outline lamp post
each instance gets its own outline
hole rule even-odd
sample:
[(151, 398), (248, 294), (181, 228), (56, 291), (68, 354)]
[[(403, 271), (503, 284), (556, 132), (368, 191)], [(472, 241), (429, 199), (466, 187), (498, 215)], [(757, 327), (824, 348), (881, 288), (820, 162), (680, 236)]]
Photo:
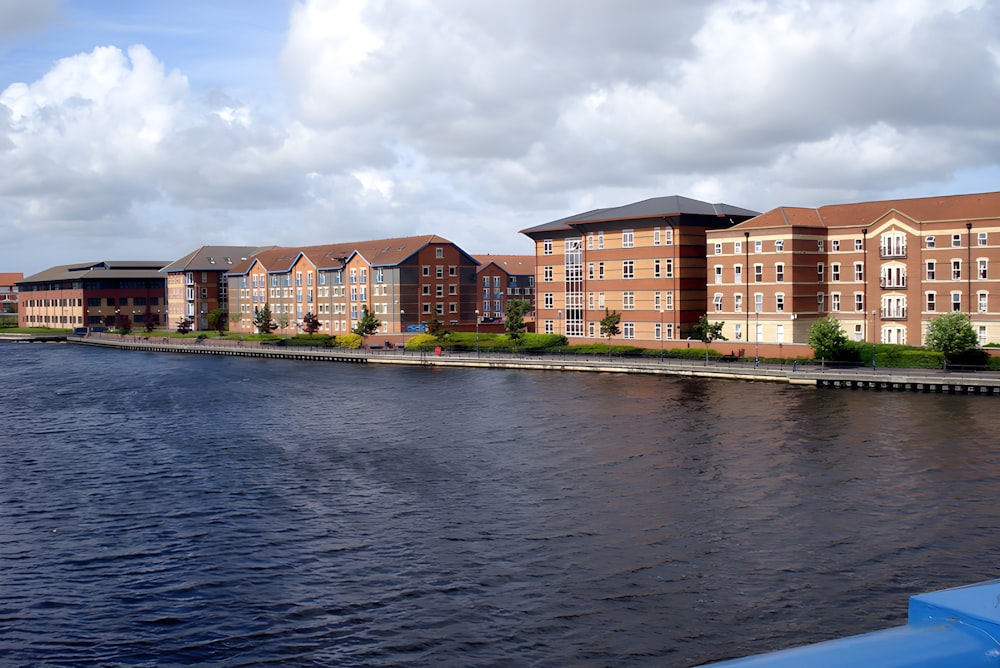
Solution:
[(972, 277), (971, 254), (972, 245), (971, 232), (972, 225), (971, 221), (966, 223), (967, 235), (967, 282), (968, 304), (967, 308), (970, 320), (971, 322), (972, 312), (972, 302), (971, 283)]
[(480, 357), (479, 329), (480, 321), (479, 317), (480, 313), (478, 309), (475, 310), (476, 324), (476, 350), (477, 358)]
[(750, 234), (748, 230), (744, 232), (745, 244), (745, 265), (743, 270), (745, 279), (744, 307), (746, 311), (745, 317), (746, 319), (745, 328), (748, 333), (749, 329), (749, 238)]
[[(863, 273), (862, 277), (863, 283), (863, 295), (864, 309), (863, 313), (867, 313), (868, 302), (867, 295), (868, 290), (867, 279), (867, 228), (862, 228), (863, 240)], [(864, 329), (867, 330), (867, 319), (865, 316), (864, 321)], [(867, 342), (867, 331), (864, 331), (864, 338)], [(874, 315), (873, 317), (873, 330), (874, 328)]]
[(754, 369), (758, 368), (759, 364), (759, 309), (756, 308), (756, 302), (755, 305), (755, 337), (754, 335), (755, 343), (755, 354)]
[(660, 355), (660, 362), (662, 363), (664, 355), (664, 331), (663, 327), (664, 315), (664, 309), (660, 308), (660, 331), (659, 333), (661, 346)]

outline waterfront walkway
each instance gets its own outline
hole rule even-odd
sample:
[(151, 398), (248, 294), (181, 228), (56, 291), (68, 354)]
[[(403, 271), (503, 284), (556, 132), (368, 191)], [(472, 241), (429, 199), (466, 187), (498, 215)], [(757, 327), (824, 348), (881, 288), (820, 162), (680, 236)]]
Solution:
[(392, 364), (399, 365), (617, 373), (698, 377), (750, 381), (775, 382), (823, 388), (886, 391), (907, 391), (1000, 396), (1000, 372), (970, 372), (917, 369), (834, 368), (816, 364), (754, 364), (753, 360), (722, 361), (718, 359), (703, 360), (649, 357), (561, 354), (477, 353), (473, 351), (435, 353), (431, 351), (420, 352), (401, 349), (348, 350), (317, 347), (280, 346), (252, 341), (235, 341), (223, 339), (186, 339), (99, 334), (86, 337), (69, 336), (65, 339), (73, 344), (94, 345), (137, 351), (241, 356), (364, 364)]

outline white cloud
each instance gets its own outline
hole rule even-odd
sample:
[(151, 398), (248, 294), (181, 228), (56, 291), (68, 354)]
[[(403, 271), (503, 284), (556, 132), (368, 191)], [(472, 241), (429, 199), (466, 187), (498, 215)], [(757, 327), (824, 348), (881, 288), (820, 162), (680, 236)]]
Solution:
[[(195, 53), (198, 60), (165, 62), (149, 46), (101, 46), (61, 59), (35, 81), (9, 82), (0, 95), (0, 167), (9, 177), (0, 183), (0, 215), (23, 231), (52, 235), (80, 233), (81, 241), (65, 253), (78, 253), (88, 237), (104, 235), (101, 256), (116, 248), (133, 257), (168, 251), (175, 256), (203, 243), (320, 243), (336, 239), (439, 233), (476, 252), (529, 249), (516, 230), (583, 210), (675, 193), (759, 209), (911, 194), (940, 194), (989, 182), (982, 174), (996, 174), (1000, 143), (1000, 7), (984, 0), (886, 0), (827, 2), (800, 0), (718, 0), (702, 3), (633, 0), (626, 8), (599, 0), (468, 2), (464, 0), (303, 0), (292, 3), (281, 53)], [(211, 57), (255, 67), (273, 59), (286, 79), (266, 93), (248, 90), (245, 72), (236, 87), (193, 88), (188, 72), (224, 72), (205, 63)], [(259, 42), (232, 38), (229, 45)]]

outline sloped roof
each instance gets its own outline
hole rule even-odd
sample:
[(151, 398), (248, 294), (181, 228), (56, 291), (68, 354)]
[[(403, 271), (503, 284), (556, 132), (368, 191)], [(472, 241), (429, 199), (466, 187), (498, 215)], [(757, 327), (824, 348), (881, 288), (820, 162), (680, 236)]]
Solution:
[(228, 270), (259, 252), (265, 248), (249, 246), (202, 246), (170, 264), (161, 270), (165, 273), (192, 271), (213, 271)]
[(491, 264), (496, 265), (510, 275), (517, 275), (534, 274), (536, 263), (535, 255), (501, 255), (487, 254), (485, 255), (477, 255), (475, 259), (480, 263), (480, 267), (477, 271), (481, 271)]
[[(436, 243), (452, 244), (451, 240), (436, 235), (417, 236), (360, 241), (310, 246), (288, 247), (274, 247), (263, 251), (234, 267), (229, 274), (245, 274), (255, 260), (260, 262), (268, 272), (280, 272), (290, 270), (299, 255), (304, 254), (320, 270), (336, 269), (342, 267), (347, 259), (357, 253), (373, 266), (389, 267), (400, 264), (429, 244)], [(476, 263), (475, 258), (462, 251), (472, 262)]]
[(23, 273), (17, 272), (4, 272), (0, 274), (0, 286), (12, 286), (19, 281), (23, 279)]
[(677, 195), (653, 198), (617, 207), (597, 209), (553, 221), (520, 231), (523, 235), (549, 231), (570, 229), (577, 224), (642, 219), (675, 216), (683, 214), (706, 216), (722, 218), (733, 216), (743, 217), (759, 215), (759, 212), (722, 203), (710, 203)]
[(170, 261), (97, 261), (99, 262), (55, 266), (21, 280), (17, 284), (24, 284), (65, 280), (75, 280), (98, 279), (103, 277), (124, 278), (152, 278), (163, 279), (159, 272)]
[(778, 207), (735, 226), (745, 229), (788, 226), (819, 227), (864, 227), (894, 211), (912, 219), (923, 222), (963, 221), (1000, 218), (1000, 192), (902, 199), (827, 205), (816, 208), (792, 207)]

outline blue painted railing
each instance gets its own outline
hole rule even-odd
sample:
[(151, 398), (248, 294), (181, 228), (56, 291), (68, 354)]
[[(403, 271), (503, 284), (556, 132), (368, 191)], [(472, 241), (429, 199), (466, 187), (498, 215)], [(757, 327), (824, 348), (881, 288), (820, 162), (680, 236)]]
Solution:
[(910, 597), (907, 625), (890, 629), (713, 664), (714, 667), (765, 668), (831, 668), (835, 667), (924, 668), (973, 668), (983, 666), (1000, 667), (1000, 579), (973, 585)]

